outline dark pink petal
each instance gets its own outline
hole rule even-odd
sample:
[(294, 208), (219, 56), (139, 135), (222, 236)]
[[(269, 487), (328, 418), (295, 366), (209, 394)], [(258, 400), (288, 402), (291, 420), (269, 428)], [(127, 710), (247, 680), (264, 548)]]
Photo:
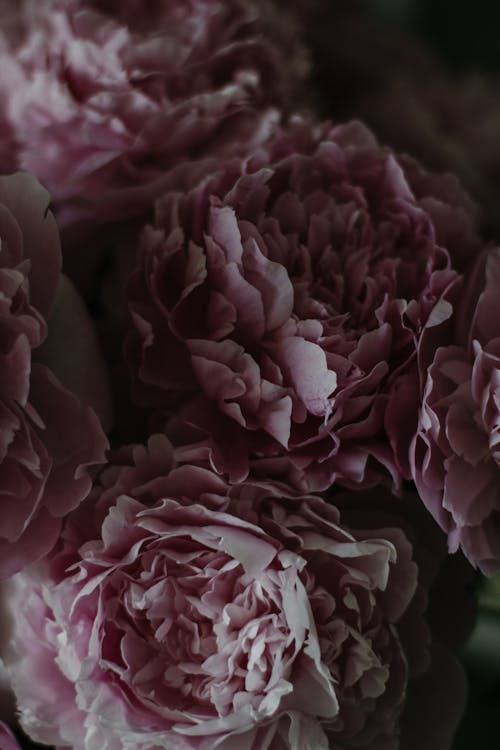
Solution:
[(12, 732), (7, 725), (0, 721), (0, 747), (4, 750), (20, 750), (19, 745), (16, 740)]

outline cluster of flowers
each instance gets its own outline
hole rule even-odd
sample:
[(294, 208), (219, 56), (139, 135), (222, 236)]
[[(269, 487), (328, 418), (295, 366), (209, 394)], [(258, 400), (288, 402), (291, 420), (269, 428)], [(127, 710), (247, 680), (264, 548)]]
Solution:
[[(457, 552), (487, 575), (500, 570), (500, 251), (483, 244), (476, 230), (474, 206), (454, 177), (427, 172), (417, 162), (384, 148), (359, 121), (333, 125), (292, 111), (307, 68), (307, 53), (278, 27), (296, 22), (272, 0), (32, 0), (3, 0), (0, 47), (0, 555), (2, 652), (22, 729), (34, 740), (66, 750), (411, 750), (448, 748), (464, 704), (464, 678), (448, 642), (461, 604), (450, 604), (447, 623), (433, 607), (432, 588), (446, 589), (448, 552)], [(17, 747), (11, 731), (0, 723), (1, 750)], [(446, 684), (439, 713), (431, 704)]]

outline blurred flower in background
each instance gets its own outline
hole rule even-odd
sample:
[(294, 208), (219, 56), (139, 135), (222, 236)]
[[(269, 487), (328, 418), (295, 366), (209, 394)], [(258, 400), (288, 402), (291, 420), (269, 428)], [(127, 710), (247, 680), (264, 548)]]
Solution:
[[(482, 38), (491, 38), (491, 28), (497, 28), (500, 21), (492, 3), (482, 2), (474, 10), (462, 3), (458, 12), (456, 5), (444, 0), (438, 3), (408, 1), (399, 3), (382, 0), (338, 0), (328, 3), (319, 1), (311, 3), (298, 3), (299, 12), (304, 19), (303, 32), (310, 45), (312, 60), (312, 82), (316, 86), (317, 106), (324, 115), (339, 119), (359, 117), (372, 127), (381, 141), (400, 151), (408, 152), (429, 168), (450, 171), (459, 176), (480, 206), (481, 219), (487, 233), (500, 237), (500, 215), (497, 207), (500, 200), (500, 66), (493, 51), (496, 45), (484, 43), (485, 51), (481, 56)], [(446, 59), (446, 51), (453, 51), (453, 57)], [(446, 50), (443, 36), (449, 44)]]
[[(202, 0), (187, 3), (165, 0), (144, 6), (131, 0), (121, 3), (86, 0), (27, 2), (20, 6), (10, 3), (0, 41), (0, 57), (2, 68), (0, 116), (4, 144), (11, 142), (1, 165), (3, 171), (20, 168), (34, 172), (51, 193), (61, 227), (84, 218), (88, 222), (126, 217), (144, 210), (164, 172), (187, 160), (250, 148), (265, 137), (294, 79), (281, 61), (279, 47), (272, 44), (272, 27), (259, 17), (259, 4), (238, 1)], [(303, 68), (300, 49), (293, 49), (294, 75)]]

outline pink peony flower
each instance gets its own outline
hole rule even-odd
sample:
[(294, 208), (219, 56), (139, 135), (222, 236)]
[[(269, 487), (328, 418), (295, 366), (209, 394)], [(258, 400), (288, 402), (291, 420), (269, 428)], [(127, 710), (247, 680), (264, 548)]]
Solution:
[[(399, 622), (407, 612), (418, 582), (410, 544), (399, 529), (350, 532), (341, 526), (337, 509), (317, 497), (302, 495), (280, 483), (252, 481), (230, 485), (206, 467), (188, 462), (199, 451), (187, 449), (174, 456), (164, 436), (153, 436), (147, 446), (121, 452), (104, 474), (87, 507), (83, 504), (68, 521), (58, 551), (12, 580), (6, 602), (14, 615), (14, 653), (10, 666), (24, 729), (37, 741), (77, 749), (225, 748), (318, 750), (330, 748), (395, 748), (408, 675), (405, 645), (399, 635)], [(409, 635), (415, 651), (418, 627)]]
[(0, 746), (1, 750), (21, 750), (14, 736), (9, 727), (5, 725), (1, 720), (0, 723)]
[[(470, 561), (488, 575), (500, 569), (500, 494), (498, 489), (500, 477), (500, 330), (497, 311), (500, 288), (500, 251), (496, 250), (480, 257), (470, 277), (469, 286), (462, 300), (463, 315), (459, 319), (457, 344), (439, 346), (426, 371), (428, 354), (422, 361), (423, 396), (418, 431), (412, 447), (412, 469), (416, 485), (425, 504), (448, 535), (450, 551), (456, 551), (460, 546)], [(426, 339), (424, 335), (421, 346), (426, 350)]]
[(0, 40), (0, 58), (3, 72), (0, 84), (0, 128), (10, 144), (2, 161), (3, 168), (12, 168), (13, 154), (16, 167), (32, 171), (53, 195), (60, 225), (70, 224), (79, 219), (127, 218), (147, 207), (165, 170), (189, 159), (246, 149), (266, 135), (277, 114), (269, 107), (282, 101), (287, 69), (271, 45), (264, 42), (255, 4), (234, 0), (160, 0), (146, 5), (130, 0), (125, 2), (80, 0), (40, 0), (29, 2), (17, 13), (16, 33), (6, 32)]
[(142, 237), (139, 266), (130, 281), (129, 304), (134, 327), (127, 340), (127, 355), (136, 383), (136, 398), (160, 414), (174, 415), (167, 428), (175, 443), (205, 441), (211, 446), (213, 466), (239, 480), (246, 476), (250, 462), (266, 460), (265, 472), (274, 471), (284, 456), (300, 484), (309, 489), (324, 489), (337, 480), (349, 486), (372, 485), (391, 475), (395, 487), (409, 474), (408, 445), (416, 429), (418, 386), (415, 357), (421, 332), (450, 318), (452, 308), (442, 295), (459, 278), (451, 266), (447, 248), (461, 258), (470, 248), (454, 235), (455, 224), (466, 213), (454, 185), (430, 178), (413, 163), (382, 149), (362, 125), (354, 123), (335, 128), (298, 126), (291, 134), (281, 134), (245, 162), (230, 161), (188, 193), (170, 192), (157, 202), (155, 227), (147, 227)]
[(49, 550), (58, 537), (62, 518), (80, 503), (90, 489), (92, 483), (85, 467), (103, 460), (106, 441), (94, 413), (61, 385), (48, 367), (37, 362), (35, 351), (46, 338), (46, 322), (59, 280), (61, 260), (57, 228), (48, 208), (49, 196), (37, 181), (26, 173), (0, 178), (0, 493), (1, 497), (0, 528), (0, 579), (8, 576)]

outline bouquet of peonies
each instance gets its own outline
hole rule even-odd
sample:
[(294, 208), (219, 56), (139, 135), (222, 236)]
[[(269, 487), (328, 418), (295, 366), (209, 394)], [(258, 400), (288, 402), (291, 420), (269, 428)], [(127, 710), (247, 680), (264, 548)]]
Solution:
[(31, 741), (67, 750), (448, 750), (465, 707), (466, 681), (458, 655), (474, 624), (474, 580), (500, 571), (500, 250), (480, 237), (474, 202), (451, 174), (437, 173), (381, 144), (361, 121), (322, 122), (310, 97), (311, 41), (302, 33), (320, 4), (273, 0), (1, 0), (0, 49), (0, 562), (1, 750)]

